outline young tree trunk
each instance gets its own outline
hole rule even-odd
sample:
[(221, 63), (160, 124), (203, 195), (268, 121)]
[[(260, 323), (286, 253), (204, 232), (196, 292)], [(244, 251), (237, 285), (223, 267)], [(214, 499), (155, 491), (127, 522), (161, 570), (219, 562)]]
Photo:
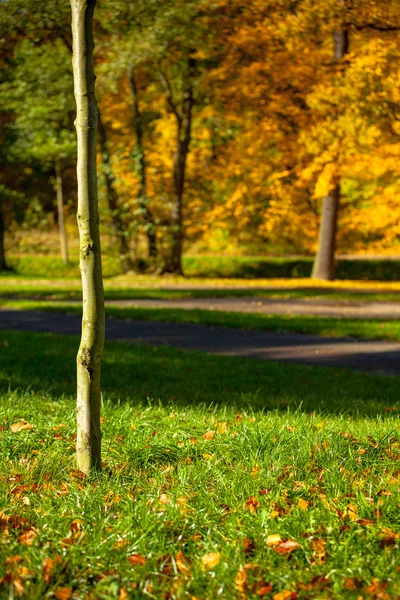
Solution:
[(108, 206), (111, 214), (112, 223), (117, 242), (120, 263), (123, 274), (133, 269), (133, 262), (131, 257), (128, 239), (128, 232), (120, 215), (118, 204), (118, 195), (115, 184), (115, 178), (112, 169), (110, 155), (108, 147), (107, 133), (101, 118), (101, 114), (98, 110), (98, 137), (100, 148), (103, 171), (106, 185)]
[(171, 234), (172, 240), (171, 244), (170, 255), (163, 269), (163, 273), (168, 273), (183, 274), (182, 265), (182, 250), (184, 234), (183, 229), (183, 196), (184, 190), (187, 159), (191, 140), (192, 114), (194, 104), (193, 87), (193, 82), (196, 62), (191, 53), (188, 58), (187, 69), (187, 75), (183, 98), (182, 111), (178, 110), (173, 98), (172, 91), (164, 75), (163, 79), (164, 87), (166, 91), (167, 99), (176, 118), (177, 126), (177, 143), (174, 156), (173, 169), (173, 198), (171, 216)]
[(0, 197), (0, 271), (7, 271), (8, 269), (6, 261), (4, 243), (5, 226), (4, 219), (2, 199)]
[[(340, 201), (340, 182), (337, 182), (335, 186), (323, 200), (318, 241), (318, 247), (312, 270), (312, 278), (324, 280), (334, 280), (335, 276), (335, 253), (337, 224)], [(334, 42), (334, 58), (335, 62), (339, 62), (348, 53), (349, 47), (349, 36), (347, 30), (341, 30), (335, 32), (333, 36)]]
[(138, 194), (139, 204), (146, 227), (146, 231), (148, 242), (149, 259), (153, 261), (157, 258), (157, 248), (154, 219), (151, 211), (148, 205), (146, 178), (146, 165), (143, 141), (143, 122), (140, 110), (138, 96), (135, 74), (133, 67), (129, 67), (129, 78), (132, 100), (134, 120), (134, 126), (136, 138), (137, 171), (139, 178), (139, 189)]
[(78, 212), (77, 216), (80, 239), (80, 266), (82, 278), (83, 303), (82, 336), (77, 358), (77, 458), (78, 468), (86, 474), (101, 467), (100, 392), (100, 369), (104, 340), (105, 322), (98, 206), (97, 192), (96, 145), (97, 110), (94, 85), (95, 79), (93, 68), (93, 43), (92, 22), (96, 0), (70, 0), (72, 13), (74, 92), (77, 106), (76, 124), (78, 148), (77, 175), (78, 185)]
[(65, 227), (64, 212), (63, 191), (61, 170), (60, 161), (57, 157), (55, 162), (56, 182), (57, 206), (58, 222), (59, 228), (60, 240), (61, 256), (64, 263), (67, 264), (68, 262), (68, 252), (66, 231)]

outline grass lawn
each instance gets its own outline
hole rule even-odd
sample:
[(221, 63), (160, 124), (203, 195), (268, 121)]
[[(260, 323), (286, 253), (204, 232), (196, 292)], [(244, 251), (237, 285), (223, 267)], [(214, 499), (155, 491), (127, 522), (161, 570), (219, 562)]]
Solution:
[(375, 598), (389, 600), (400, 595), (400, 575), (398, 379), (341, 370), (287, 365), (121, 343), (107, 343), (103, 372), (103, 474), (83, 480), (74, 464), (74, 364), (78, 340), (67, 336), (0, 332), (0, 439), (2, 466), (0, 473), (0, 598), (116, 599), (141, 598), (198, 600), (260, 598), (279, 600), (319, 598)]
[[(189, 323), (238, 328), (284, 332), (293, 332), (334, 337), (347, 336), (364, 339), (370, 339), (400, 341), (400, 322), (396, 320), (335, 318), (312, 316), (263, 314), (205, 310), (195, 309), (127, 307), (107, 306), (105, 311), (108, 316), (137, 320), (150, 320), (177, 323)], [(51, 312), (81, 313), (81, 306), (76, 304), (22, 300), (0, 300), (0, 306), (12, 308), (31, 310), (43, 310)]]

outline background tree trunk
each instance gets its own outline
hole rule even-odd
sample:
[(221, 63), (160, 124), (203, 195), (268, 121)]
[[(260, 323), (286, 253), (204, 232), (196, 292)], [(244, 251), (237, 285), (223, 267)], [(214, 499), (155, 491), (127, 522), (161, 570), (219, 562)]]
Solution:
[(173, 171), (173, 198), (171, 216), (171, 245), (170, 254), (163, 269), (163, 273), (168, 273), (183, 274), (182, 263), (182, 251), (184, 234), (183, 229), (183, 196), (185, 181), (187, 158), (191, 140), (192, 118), (192, 114), (194, 103), (193, 84), (196, 62), (191, 52), (188, 57), (187, 68), (187, 73), (183, 96), (182, 111), (178, 110), (173, 97), (171, 88), (165, 76), (161, 73), (164, 86), (168, 101), (176, 118), (177, 126), (177, 144), (174, 156)]
[(100, 370), (104, 339), (105, 322), (98, 206), (97, 192), (96, 145), (97, 110), (94, 85), (92, 21), (96, 0), (71, 0), (72, 19), (74, 89), (77, 107), (76, 125), (78, 145), (77, 177), (78, 183), (78, 212), (77, 216), (80, 239), (80, 266), (82, 277), (83, 305), (82, 336), (77, 358), (77, 458), (78, 468), (86, 474), (101, 467), (100, 390)]
[(139, 105), (138, 94), (134, 69), (130, 66), (129, 71), (129, 79), (132, 98), (134, 121), (134, 126), (136, 138), (136, 150), (137, 170), (139, 178), (139, 191), (138, 193), (139, 205), (142, 212), (144, 222), (146, 226), (146, 231), (148, 242), (149, 259), (154, 262), (157, 257), (157, 248), (154, 219), (151, 211), (148, 205), (146, 178), (146, 165), (143, 141), (143, 123)]
[(2, 200), (0, 197), (0, 271), (4, 271), (8, 270), (7, 264), (6, 261), (4, 243), (5, 225), (4, 221), (3, 206)]
[(60, 239), (61, 256), (64, 263), (67, 264), (68, 262), (68, 252), (66, 231), (65, 227), (64, 210), (63, 194), (62, 177), (61, 171), (60, 160), (57, 158), (55, 162), (56, 180), (57, 208), (58, 220)]
[[(323, 200), (318, 240), (318, 247), (312, 270), (312, 278), (324, 280), (334, 280), (335, 276), (335, 258), (336, 240), (337, 224), (340, 201), (340, 182), (337, 182), (335, 186)], [(333, 36), (334, 42), (334, 58), (335, 62), (339, 62), (349, 52), (349, 35), (347, 30), (335, 31)]]
[(115, 184), (115, 178), (112, 169), (110, 155), (108, 147), (107, 132), (101, 118), (101, 114), (98, 110), (98, 137), (100, 148), (103, 172), (105, 179), (107, 194), (107, 200), (111, 216), (112, 223), (118, 246), (118, 251), (121, 268), (123, 273), (126, 273), (133, 269), (133, 263), (130, 252), (128, 232), (122, 219), (119, 210), (118, 195)]

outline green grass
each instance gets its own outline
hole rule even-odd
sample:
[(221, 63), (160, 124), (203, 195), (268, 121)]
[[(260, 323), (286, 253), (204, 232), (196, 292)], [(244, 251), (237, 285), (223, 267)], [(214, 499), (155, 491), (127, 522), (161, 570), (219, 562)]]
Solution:
[[(293, 332), (333, 337), (339, 337), (346, 336), (363, 339), (400, 341), (400, 322), (396, 320), (337, 318), (295, 315), (282, 315), (203, 310), (195, 309), (130, 307), (106, 306), (106, 315), (119, 318), (137, 320), (147, 320), (176, 323), (188, 323), (259, 330), (264, 331)], [(42, 310), (50, 312), (81, 313), (81, 305), (64, 303), (20, 300), (2, 300), (0, 306), (14, 308), (22, 310)]]
[[(0, 597), (116, 599), (133, 598), (186, 599), (276, 598), (395, 598), (400, 592), (399, 569), (399, 494), (398, 378), (208, 355), (120, 343), (106, 344), (103, 372), (103, 474), (82, 480), (74, 467), (74, 365), (78, 339), (66, 336), (1, 332), (0, 337), (0, 444), (2, 460), (0, 475)], [(280, 554), (266, 544), (272, 534), (299, 544), (290, 555)], [(24, 419), (33, 427), (15, 434), (9, 426)], [(214, 552), (220, 562), (206, 570), (201, 559)], [(54, 559), (51, 580), (43, 575), (43, 560)]]
[[(254, 256), (184, 256), (183, 261), (184, 274), (190, 277), (255, 279), (260, 278), (306, 278), (310, 277), (313, 261), (312, 257), (297, 258)], [(337, 264), (336, 275), (339, 280), (390, 281), (400, 281), (400, 261), (381, 258), (375, 259), (338, 259)], [(8, 260), (9, 265), (20, 275), (34, 277), (79, 277), (78, 259), (72, 258), (66, 266), (58, 256), (11, 256)], [(116, 257), (105, 254), (103, 258), (103, 269), (105, 277), (110, 277), (120, 274), (120, 266)]]

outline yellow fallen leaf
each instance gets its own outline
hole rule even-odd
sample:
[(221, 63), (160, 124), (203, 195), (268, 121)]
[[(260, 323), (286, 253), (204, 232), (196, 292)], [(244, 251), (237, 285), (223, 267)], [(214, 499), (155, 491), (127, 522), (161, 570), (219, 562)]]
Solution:
[(301, 498), (300, 498), (298, 502), (298, 506), (302, 511), (306, 511), (308, 509), (309, 503), (305, 500)]
[(170, 499), (168, 495), (164, 493), (162, 493), (159, 497), (159, 499), (160, 503), (164, 504), (168, 504), (170, 503)]
[(216, 435), (216, 431), (212, 430), (210, 430), (203, 435), (203, 439), (207, 441), (213, 440), (214, 439)]
[(179, 550), (175, 558), (176, 565), (179, 571), (182, 575), (185, 575), (190, 576), (191, 574), (190, 564), (187, 558), (181, 550)]
[(357, 521), (359, 518), (358, 513), (358, 509), (356, 505), (354, 504), (349, 504), (347, 507), (347, 516), (353, 521)]
[(266, 542), (267, 546), (271, 547), (279, 544), (282, 540), (281, 536), (277, 534), (273, 534), (268, 536)]
[(217, 552), (213, 553), (210, 553), (203, 556), (201, 560), (203, 567), (207, 570), (211, 570), (211, 569), (219, 564), (221, 555)]
[(11, 431), (15, 433), (16, 432), (18, 432), (26, 430), (31, 430), (33, 427), (33, 425), (29, 423), (25, 420), (21, 420), (21, 421), (15, 423), (10, 426)]

